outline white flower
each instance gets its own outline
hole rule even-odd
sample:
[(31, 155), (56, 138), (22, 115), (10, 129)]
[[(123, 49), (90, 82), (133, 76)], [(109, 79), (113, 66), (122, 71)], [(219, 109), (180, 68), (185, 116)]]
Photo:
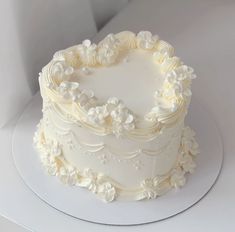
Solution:
[(175, 72), (170, 72), (172, 73), (168, 73), (166, 79), (164, 83), (163, 95), (168, 97), (169, 98), (173, 98), (183, 96), (184, 93), (183, 84), (180, 80), (178, 80), (176, 75)]
[(111, 111), (110, 115), (112, 119), (112, 126), (113, 132), (117, 135), (115, 136), (119, 136), (122, 134), (123, 130), (133, 130), (135, 127), (134, 121), (134, 117), (125, 106), (121, 103), (120, 103)]
[(92, 170), (88, 168), (84, 170), (83, 175), (84, 178), (79, 182), (78, 183), (79, 186), (85, 187), (89, 190), (94, 193), (97, 193), (98, 189), (98, 179), (97, 174), (92, 171)]
[(135, 128), (135, 121), (134, 117), (129, 111), (123, 104), (123, 103), (116, 98), (112, 97), (114, 98), (109, 98), (106, 104), (102, 106), (93, 107), (88, 110), (88, 121), (94, 124), (103, 125), (106, 123), (110, 123), (106, 125), (111, 127), (112, 131), (118, 136), (120, 136), (124, 130), (131, 130)]
[(109, 116), (109, 111), (108, 113), (106, 105), (102, 106), (99, 106), (90, 108), (88, 111), (88, 120), (93, 123), (96, 124), (103, 125), (105, 123), (105, 119)]
[(119, 53), (119, 49), (118, 48), (119, 44), (119, 40), (116, 38), (114, 34), (110, 34), (99, 44), (98, 49), (97, 59), (100, 64), (105, 65), (110, 65), (114, 63)]
[(117, 107), (114, 108), (111, 112), (112, 113), (110, 113), (113, 120), (120, 123), (123, 121), (124, 121), (124, 119), (126, 112), (125, 106), (121, 103), (122, 104), (118, 104)]
[(175, 187), (176, 188), (182, 187), (185, 183), (186, 182), (185, 173), (181, 168), (176, 168), (178, 169), (174, 169), (171, 174), (170, 181), (171, 186)]
[(159, 38), (157, 35), (155, 35), (153, 36), (151, 32), (147, 31), (140, 31), (137, 35), (137, 45), (139, 48), (146, 49), (153, 49), (156, 43)]
[(50, 155), (54, 157), (57, 157), (61, 155), (62, 154), (62, 150), (61, 147), (58, 142), (53, 140), (50, 145), (51, 149), (50, 147)]
[(58, 142), (53, 140), (50, 140), (46, 142), (48, 143), (42, 143), (38, 144), (38, 148), (40, 149), (41, 153), (40, 159), (45, 169), (49, 175), (56, 175), (58, 171), (57, 157), (58, 157), (62, 154), (62, 150), (61, 147)]
[(169, 59), (170, 55), (169, 51), (166, 49), (162, 49), (159, 51), (157, 51), (153, 53), (153, 59), (159, 63), (161, 63), (165, 60)]
[(163, 85), (162, 89), (158, 92), (161, 93), (155, 98), (163, 98), (167, 100), (171, 105), (171, 109), (173, 113), (177, 108), (178, 100), (180, 98), (187, 98), (191, 96), (192, 95), (191, 90), (191, 80), (196, 77), (193, 73), (193, 69), (185, 65), (182, 65), (178, 67), (167, 73)]
[(48, 174), (53, 176), (56, 175), (56, 174), (58, 170), (58, 166), (56, 162), (55, 158), (47, 155), (42, 155), (41, 157), (41, 161), (45, 169)]
[(84, 40), (77, 48), (81, 59), (83, 63), (83, 64), (88, 65), (95, 65), (96, 63), (96, 52), (97, 46), (96, 44), (92, 44), (90, 40)]
[(70, 166), (66, 168), (65, 166), (64, 166), (60, 168), (57, 174), (62, 183), (67, 184), (71, 186), (75, 185), (77, 183), (78, 179), (78, 175), (75, 168)]
[(156, 187), (154, 183), (153, 179), (149, 179), (151, 178), (148, 179), (144, 179), (146, 180), (142, 181), (140, 185), (141, 185), (141, 188), (143, 188), (143, 194), (144, 198), (151, 199), (153, 199), (157, 197), (158, 195), (157, 190), (156, 192)]
[(145, 120), (151, 122), (156, 122), (157, 120), (157, 116), (156, 112), (154, 112), (153, 108), (151, 111), (147, 113), (144, 117)]
[(179, 105), (181, 99), (189, 98), (192, 95), (191, 90), (191, 79), (194, 78), (193, 70), (189, 67), (184, 65), (181, 65), (181, 66), (167, 73), (161, 89), (155, 92), (154, 96), (155, 98), (155, 104), (156, 106), (145, 116), (146, 120), (154, 122), (160, 114), (166, 114), (164, 113), (174, 112), (178, 109)]
[(99, 48), (97, 59), (99, 63), (105, 66), (107, 66), (113, 64), (115, 62), (117, 55), (117, 51), (111, 48), (103, 46), (104, 47)]
[(81, 91), (79, 89), (79, 83), (75, 82), (73, 82), (63, 81), (58, 88), (59, 93), (67, 100), (71, 100), (75, 102), (78, 102), (82, 107), (86, 105), (93, 97), (94, 99), (94, 92), (91, 90), (87, 90), (85, 89)]
[(112, 34), (108, 34), (100, 43), (99, 46), (104, 47), (109, 47), (114, 49), (118, 49), (119, 45), (120, 45), (120, 41), (119, 40), (116, 36), (117, 35), (115, 35), (111, 33)]
[(57, 80), (61, 82), (61, 81), (65, 80), (63, 81), (68, 81), (73, 74), (74, 72), (74, 68), (70, 66), (67, 66), (64, 61), (58, 61), (54, 63), (51, 68), (51, 72), (54, 77), (58, 79)]
[(193, 173), (195, 169), (196, 165), (191, 155), (187, 154), (183, 154), (185, 153), (181, 154), (181, 156), (179, 160), (179, 164), (185, 172)]
[(59, 93), (64, 97), (62, 98), (69, 99), (75, 99), (78, 94), (80, 94), (79, 87), (79, 83), (75, 82), (72, 82), (65, 81), (61, 82), (58, 88)]
[(185, 153), (188, 153), (192, 155), (197, 155), (199, 152), (199, 148), (198, 144), (195, 139), (195, 132), (189, 127), (185, 127), (183, 130), (182, 136), (181, 143), (182, 148)]
[(153, 178), (151, 178), (145, 179), (145, 180), (141, 182), (141, 188), (143, 189), (142, 193), (142, 197), (140, 198), (144, 199), (146, 198), (148, 199), (152, 199), (156, 198), (156, 197), (161, 195), (168, 191), (170, 188), (170, 186), (167, 180), (167, 176), (157, 176)]
[(113, 201), (116, 197), (116, 190), (114, 186), (110, 183), (109, 182), (106, 182), (102, 183), (99, 187), (99, 193), (102, 197), (102, 198), (105, 202), (109, 202)]
[(178, 80), (182, 80), (189, 79), (191, 80), (196, 78), (196, 74), (195, 76), (194, 71), (191, 67), (184, 65), (182, 65), (178, 67), (173, 71), (177, 74), (176, 75)]
[(78, 103), (82, 106), (84, 106), (93, 99), (94, 99), (94, 92), (91, 90), (89, 90), (85, 89), (81, 91), (81, 94), (78, 94), (74, 100), (75, 101), (80, 102)]

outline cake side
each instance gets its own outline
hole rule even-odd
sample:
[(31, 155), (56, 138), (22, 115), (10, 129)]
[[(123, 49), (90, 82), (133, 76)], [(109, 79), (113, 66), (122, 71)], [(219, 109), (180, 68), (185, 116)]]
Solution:
[[(184, 128), (184, 120), (191, 97), (191, 81), (195, 76), (192, 69), (184, 65), (179, 58), (173, 56), (173, 50), (172, 46), (147, 32), (140, 32), (137, 36), (131, 32), (122, 32), (115, 35), (109, 35), (96, 46), (87, 40), (81, 44), (56, 53), (52, 61), (43, 69), (39, 79), (41, 92), (43, 99), (43, 117), (35, 137), (35, 142), (41, 156), (42, 162), (50, 174), (58, 176), (63, 182), (88, 188), (107, 202), (117, 199), (137, 200), (154, 198), (166, 192), (173, 187), (181, 187), (185, 182), (185, 173), (192, 172), (195, 166), (194, 158), (198, 151), (198, 146), (194, 138), (194, 134), (190, 128)], [(118, 76), (132, 73), (134, 77), (141, 73), (141, 68), (137, 71), (131, 67), (139, 66), (145, 68), (147, 77), (153, 76), (154, 84), (148, 83), (150, 91), (154, 85), (153, 99), (145, 98), (136, 103), (141, 87), (144, 83), (134, 85), (132, 99), (128, 98), (130, 89), (121, 87), (123, 80), (133, 82), (133, 77), (119, 78)], [(110, 83), (105, 83), (111, 92), (115, 92), (115, 88), (120, 89), (121, 100), (101, 91), (98, 99), (95, 95), (95, 89), (102, 78), (108, 78), (114, 72), (117, 78), (114, 88)], [(143, 51), (140, 56), (134, 51)], [(85, 83), (90, 78), (90, 84)], [(98, 71), (102, 71), (99, 78)], [(145, 65), (143, 60), (148, 60)], [(87, 86), (94, 89), (86, 89)], [(133, 59), (136, 63), (132, 64)]]
[[(198, 152), (198, 145), (194, 137), (194, 133), (189, 127), (185, 127), (180, 138), (180, 145), (177, 151), (174, 155), (168, 162), (171, 167), (168, 171), (163, 174), (154, 175), (154, 171), (158, 170), (154, 167), (163, 165), (166, 161), (166, 152), (162, 152), (165, 158), (156, 161), (156, 157), (150, 157), (155, 163), (149, 163), (139, 160), (144, 160), (145, 155), (141, 154), (139, 159), (130, 159), (126, 162), (125, 158), (117, 158), (116, 154), (108, 161), (105, 153), (93, 152), (86, 150), (76, 149), (72, 153), (68, 151), (74, 147), (78, 147), (81, 145), (75, 144), (69, 140), (66, 141), (62, 139), (61, 143), (52, 136), (45, 136), (43, 128), (45, 128), (44, 121), (39, 124), (34, 140), (35, 146), (40, 154), (41, 161), (45, 169), (49, 175), (56, 176), (65, 184), (76, 186), (84, 187), (97, 195), (101, 199), (106, 202), (110, 202), (114, 200), (134, 200), (153, 199), (162, 195), (173, 188), (180, 188), (186, 183), (186, 173), (193, 173), (196, 166), (195, 159)], [(77, 159), (82, 158), (85, 157), (89, 167), (85, 164), (83, 168), (78, 168), (77, 164)], [(113, 177), (116, 170), (118, 170), (116, 179)], [(72, 156), (76, 159), (68, 161)], [(70, 153), (70, 158), (65, 155)], [(99, 173), (99, 165), (102, 171)], [(108, 174), (104, 174), (108, 168)], [(138, 179), (142, 180), (137, 184)]]

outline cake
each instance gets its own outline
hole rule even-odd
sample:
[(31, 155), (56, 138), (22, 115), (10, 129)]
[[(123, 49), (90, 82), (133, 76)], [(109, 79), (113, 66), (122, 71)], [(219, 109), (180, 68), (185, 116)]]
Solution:
[(34, 138), (34, 143), (39, 155), (42, 165), (49, 174), (57, 177), (65, 184), (78, 187), (83, 187), (95, 194), (100, 199), (106, 202), (110, 202), (114, 200), (126, 200), (130, 201), (157, 198), (172, 189), (182, 187), (186, 181), (186, 174), (193, 172), (196, 166), (195, 158), (199, 151), (194, 131), (184, 124), (191, 97), (191, 81), (196, 77), (192, 68), (184, 64), (179, 58), (175, 56), (173, 46), (147, 31), (141, 31), (137, 34), (129, 31), (125, 31), (115, 34), (110, 34), (97, 44), (93, 43), (89, 40), (85, 40), (80, 44), (55, 53), (52, 60), (44, 67), (39, 75), (40, 89), (43, 101), (43, 117), (38, 125)]

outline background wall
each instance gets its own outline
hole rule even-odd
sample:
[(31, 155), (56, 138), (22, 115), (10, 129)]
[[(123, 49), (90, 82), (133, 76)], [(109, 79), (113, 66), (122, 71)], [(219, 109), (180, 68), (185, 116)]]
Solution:
[(104, 23), (126, 4), (128, 0), (113, 1), (115, 0), (55, 0), (0, 0), (0, 7), (1, 11), (0, 18), (1, 35), (0, 38), (0, 78), (1, 82), (0, 89), (0, 104), (1, 108), (0, 121), (0, 128), (15, 115), (22, 110), (31, 97), (38, 89), (38, 74), (44, 65), (48, 63), (54, 52), (80, 42), (86, 38), (91, 38), (96, 34), (97, 30), (96, 24), (100, 28)]
[(0, 18), (0, 26), (2, 31), (0, 39), (0, 78), (1, 82), (0, 89), (0, 104), (1, 108), (0, 121), (0, 127), (4, 125), (10, 119), (24, 108), (25, 104), (30, 100), (31, 96), (35, 94), (38, 89), (38, 74), (44, 65), (48, 63), (55, 51), (77, 44), (86, 38), (92, 38), (101, 27), (112, 17), (128, 3), (128, 0), (56, 0), (0, 0), (0, 7), (1, 11)]
[(96, 23), (97, 27), (98, 30), (117, 13), (124, 7), (125, 7), (128, 2), (128, 0), (90, 0), (92, 9), (93, 11), (94, 19)]

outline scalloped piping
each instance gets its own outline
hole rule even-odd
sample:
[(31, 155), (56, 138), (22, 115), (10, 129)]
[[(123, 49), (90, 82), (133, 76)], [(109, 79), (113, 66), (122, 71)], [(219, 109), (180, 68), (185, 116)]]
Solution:
[(78, 186), (86, 188), (96, 195), (102, 200), (106, 202), (110, 202), (118, 199), (122, 199), (128, 197), (129, 200), (134, 200), (153, 199), (164, 194), (171, 189), (181, 187), (185, 184), (186, 180), (185, 174), (193, 172), (196, 166), (195, 161), (195, 157), (199, 152), (197, 143), (194, 137), (195, 133), (188, 127), (184, 128), (182, 136), (178, 159), (174, 167), (165, 175), (146, 179), (141, 182), (139, 188), (135, 189), (129, 189), (122, 186), (122, 185), (111, 178), (101, 173), (97, 173), (90, 169), (79, 170), (74, 167), (65, 160), (62, 147), (56, 140), (50, 140), (46, 141), (43, 133), (43, 129), (40, 123), (34, 137), (34, 144), (40, 156), (41, 161), (48, 174), (56, 176), (65, 184), (73, 186)]

